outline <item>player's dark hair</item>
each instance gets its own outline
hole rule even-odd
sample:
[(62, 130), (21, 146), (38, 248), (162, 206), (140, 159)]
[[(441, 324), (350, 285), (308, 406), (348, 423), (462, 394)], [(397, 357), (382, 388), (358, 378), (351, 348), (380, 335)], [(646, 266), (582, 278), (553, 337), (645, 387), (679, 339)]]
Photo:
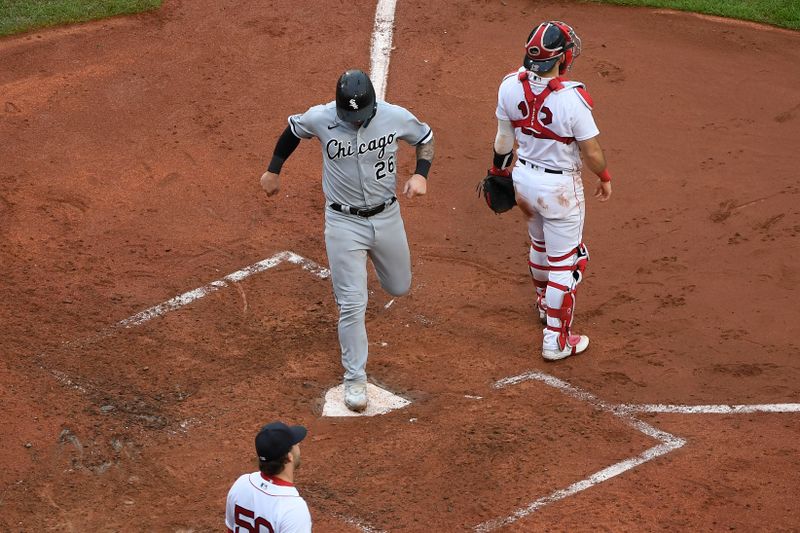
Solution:
[(286, 463), (288, 462), (285, 456), (271, 461), (259, 461), (259, 470), (263, 473), (269, 476), (274, 476), (280, 474), (285, 468)]

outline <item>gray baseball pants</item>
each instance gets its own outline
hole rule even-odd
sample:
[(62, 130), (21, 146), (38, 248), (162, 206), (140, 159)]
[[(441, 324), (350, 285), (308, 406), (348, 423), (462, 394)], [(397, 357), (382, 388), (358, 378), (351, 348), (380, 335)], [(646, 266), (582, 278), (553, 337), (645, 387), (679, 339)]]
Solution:
[(365, 382), (367, 378), (366, 369), (368, 354), (368, 343), (365, 322), (365, 315), (368, 297), (366, 257), (371, 258), (383, 290), (394, 296), (401, 296), (409, 292), (411, 281), (411, 266), (409, 249), (398, 201), (380, 213), (368, 218), (345, 214), (326, 208), (325, 241), (335, 297), (339, 312), (338, 332), (345, 383)]

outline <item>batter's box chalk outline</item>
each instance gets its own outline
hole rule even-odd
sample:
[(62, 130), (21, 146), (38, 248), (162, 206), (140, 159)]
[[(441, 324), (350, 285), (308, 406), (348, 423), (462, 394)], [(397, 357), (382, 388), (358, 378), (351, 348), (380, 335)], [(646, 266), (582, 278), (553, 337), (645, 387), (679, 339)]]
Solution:
[[(301, 266), (304, 270), (321, 279), (326, 279), (330, 277), (330, 270), (291, 251), (282, 251), (268, 258), (232, 273), (219, 280), (213, 281), (202, 287), (187, 292), (144, 310), (101, 330), (95, 334), (78, 340), (67, 341), (61, 344), (60, 350), (68, 349), (77, 349), (111, 336), (121, 329), (127, 329), (140, 326), (155, 318), (190, 304), (233, 283), (239, 282), (250, 276), (276, 267), (285, 262)], [(77, 391), (83, 394), (88, 394), (91, 386), (81, 384), (65, 373), (59, 370), (47, 368), (42, 361), (38, 366), (48, 372), (63, 386)]]
[(303, 269), (322, 279), (330, 278), (330, 271), (326, 268), (291, 251), (283, 251), (271, 257), (232, 273), (219, 280), (214, 281), (202, 287), (189, 291), (134, 315), (118, 323), (117, 327), (129, 328), (140, 325), (152, 319), (189, 304), (223, 288), (228, 287), (230, 283), (240, 282), (250, 276), (268, 270), (286, 262), (302, 266)]
[(701, 405), (697, 406), (657, 404), (615, 404), (603, 401), (593, 394), (551, 375), (536, 371), (526, 373), (496, 381), (493, 385), (493, 389), (501, 389), (528, 381), (538, 381), (556, 389), (565, 394), (618, 417), (634, 429), (654, 439), (660, 443), (635, 456), (624, 460), (602, 469), (581, 480), (533, 501), (527, 505), (516, 510), (509, 516), (496, 518), (479, 524), (473, 528), (475, 532), (483, 533), (504, 527), (530, 515), (545, 506), (561, 500), (602, 483), (645, 463), (654, 460), (682, 447), (687, 443), (686, 439), (663, 431), (632, 416), (633, 413), (717, 414), (769, 413), (800, 413), (800, 404), (792, 403), (744, 405)]
[[(290, 251), (284, 251), (197, 288), (191, 290), (137, 313), (101, 331), (95, 335), (76, 342), (67, 342), (62, 345), (62, 349), (68, 346), (73, 348), (83, 346), (111, 335), (117, 330), (133, 328), (186, 306), (233, 283), (239, 282), (251, 276), (276, 267), (285, 262), (301, 266), (304, 270), (321, 279), (329, 279), (330, 269)], [(322, 416), (334, 417), (355, 416), (376, 416), (405, 407), (412, 402), (368, 382), (368, 407), (361, 413), (351, 412), (344, 404), (344, 386), (340, 385), (330, 389), (326, 392)], [(78, 391), (84, 394), (88, 393), (87, 389), (64, 373), (57, 370), (50, 370), (50, 374), (64, 386)]]
[[(116, 324), (116, 328), (131, 328), (180, 308), (234, 283), (239, 282), (252, 275), (263, 272), (286, 262), (299, 265), (305, 270), (322, 279), (330, 278), (330, 270), (291, 251), (284, 251), (230, 274), (219, 280), (214, 281), (204, 286), (184, 293), (138, 313)], [(335, 386), (326, 392), (322, 416), (334, 417), (357, 416), (373, 416), (385, 414), (391, 411), (405, 407), (412, 402), (372, 384), (368, 384), (368, 407), (361, 413), (352, 412), (345, 406), (343, 385)]]

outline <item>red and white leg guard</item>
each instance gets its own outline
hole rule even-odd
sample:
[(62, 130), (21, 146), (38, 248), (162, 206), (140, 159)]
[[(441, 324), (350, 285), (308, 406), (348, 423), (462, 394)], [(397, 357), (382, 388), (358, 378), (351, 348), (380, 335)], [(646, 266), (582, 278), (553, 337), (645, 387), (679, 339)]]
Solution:
[(532, 239), (530, 248), (528, 264), (529, 264), (529, 269), (536, 293), (536, 304), (542, 324), (546, 324), (546, 312), (545, 293), (548, 282), (550, 269), (547, 258), (544, 241)]
[(554, 339), (559, 350), (564, 350), (568, 344), (573, 345), (570, 341), (570, 331), (574, 316), (577, 286), (581, 281), (589, 259), (588, 250), (582, 242), (578, 247), (567, 254), (557, 257), (548, 256), (548, 263), (550, 270), (546, 293), (547, 317), (547, 325), (545, 332), (544, 345), (552, 344)]
[(555, 291), (561, 292), (561, 301), (559, 307), (548, 306), (547, 310), (548, 324), (546, 329), (557, 334), (556, 341), (559, 350), (564, 350), (567, 344), (569, 338), (571, 325), (574, 315), (576, 289), (552, 281), (548, 283), (547, 298), (548, 304), (555, 303), (556, 297), (551, 297), (551, 293)]

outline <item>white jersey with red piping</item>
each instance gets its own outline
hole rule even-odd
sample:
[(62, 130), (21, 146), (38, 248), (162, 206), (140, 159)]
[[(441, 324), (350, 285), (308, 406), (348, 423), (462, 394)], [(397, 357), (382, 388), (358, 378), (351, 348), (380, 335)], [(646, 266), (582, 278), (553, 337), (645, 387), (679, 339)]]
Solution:
[[(539, 113), (539, 122), (558, 136), (583, 141), (599, 135), (599, 131), (592, 115), (592, 100), (581, 82), (563, 80), (563, 89), (551, 92), (545, 99)], [(517, 127), (515, 133), (518, 146), (517, 157), (536, 165), (555, 170), (578, 171), (581, 167), (580, 151), (576, 142), (568, 144), (557, 140), (533, 136), (529, 129)], [(513, 122), (524, 119), (529, 114), (523, 83), (529, 83), (534, 94), (538, 95), (547, 88), (547, 84), (553, 78), (541, 78), (531, 73), (528, 80), (519, 80), (519, 71), (506, 76), (499, 87), (496, 114), (497, 119)]]
[(311, 517), (306, 503), (293, 485), (277, 478), (268, 477), (259, 472), (241, 475), (230, 489), (227, 497), (225, 522), (228, 531), (270, 531), (276, 533), (310, 533), (312, 529)]

